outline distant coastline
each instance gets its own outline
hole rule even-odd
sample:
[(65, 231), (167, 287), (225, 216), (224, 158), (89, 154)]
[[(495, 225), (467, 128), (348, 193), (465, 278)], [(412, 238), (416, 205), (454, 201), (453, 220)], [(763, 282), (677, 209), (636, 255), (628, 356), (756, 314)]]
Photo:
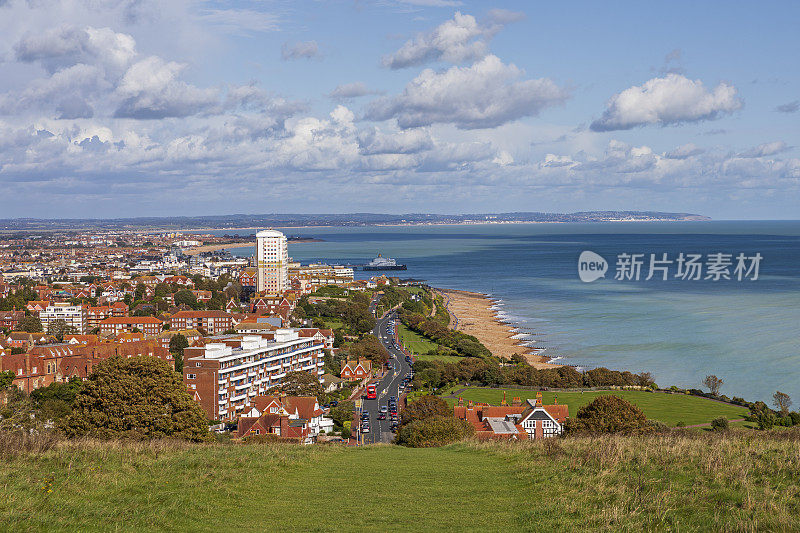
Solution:
[(425, 213), (391, 214), (369, 213), (329, 214), (277, 214), (243, 215), (117, 218), (113, 219), (36, 219), (32, 218), (0, 219), (0, 233), (59, 231), (84, 231), (187, 232), (252, 230), (266, 227), (283, 228), (398, 226), (552, 223), (575, 223), (693, 221), (706, 221), (711, 219), (701, 214), (646, 211), (587, 211), (568, 213), (520, 212), (461, 214), (456, 215)]

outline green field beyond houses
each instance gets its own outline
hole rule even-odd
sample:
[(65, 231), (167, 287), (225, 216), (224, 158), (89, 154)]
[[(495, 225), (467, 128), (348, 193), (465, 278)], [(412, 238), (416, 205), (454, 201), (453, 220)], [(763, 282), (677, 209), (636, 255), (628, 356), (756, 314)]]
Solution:
[(195, 445), (157, 442), (134, 444), (68, 442), (44, 454), (4, 460), (0, 466), (0, 530), (17, 531), (543, 531), (579, 528), (590, 530), (800, 530), (800, 458), (796, 431), (781, 438), (773, 434), (742, 432), (727, 435), (678, 433), (667, 436), (579, 438), (513, 443), (468, 443), (429, 449), (412, 449), (382, 445), (366, 447), (271, 445)]
[[(725, 417), (731, 420), (741, 419), (749, 415), (748, 409), (700, 397), (681, 394), (654, 393), (642, 391), (596, 391), (574, 392), (554, 392), (546, 391), (542, 393), (544, 404), (553, 404), (557, 397), (558, 403), (568, 404), (570, 416), (574, 418), (578, 409), (601, 395), (613, 394), (624, 398), (639, 407), (649, 419), (657, 420), (674, 427), (680, 422), (689, 425), (706, 424), (719, 417)], [(504, 393), (509, 404), (514, 397), (520, 397), (523, 402), (527, 399), (536, 397), (537, 392), (529, 389), (460, 387), (456, 386), (445, 393), (468, 400), (499, 405)], [(446, 398), (453, 405), (457, 400), (453, 398)]]

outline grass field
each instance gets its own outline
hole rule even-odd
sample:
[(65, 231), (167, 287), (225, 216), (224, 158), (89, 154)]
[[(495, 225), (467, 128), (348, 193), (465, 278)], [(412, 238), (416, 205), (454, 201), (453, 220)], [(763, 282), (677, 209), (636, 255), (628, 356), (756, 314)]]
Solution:
[[(652, 393), (641, 391), (599, 391), (573, 392), (543, 392), (543, 403), (552, 405), (557, 394), (559, 404), (568, 404), (570, 416), (575, 416), (579, 408), (601, 395), (614, 394), (622, 397), (638, 406), (649, 419), (658, 420), (673, 427), (681, 421), (688, 425), (709, 423), (715, 418), (724, 416), (729, 419), (740, 419), (750, 414), (747, 408), (730, 405), (699, 397), (682, 394), (672, 394)], [(504, 389), (509, 404), (513, 397), (519, 397), (523, 400), (536, 397), (537, 391), (506, 388), (491, 389), (475, 388), (468, 388), (457, 395), (465, 399), (497, 405), (502, 401)], [(449, 403), (455, 403), (455, 399), (448, 399)]]
[(221, 445), (72, 443), (40, 455), (0, 461), (0, 530), (19, 531), (385, 531), (563, 531), (571, 529), (617, 531), (663, 530), (682, 531), (788, 531), (800, 529), (800, 458), (797, 432), (775, 435), (756, 432), (696, 435), (679, 432), (668, 436), (549, 439), (545, 441), (510, 443), (464, 443), (436, 449), (409, 449), (385, 445), (361, 448), (279, 445)]
[(439, 345), (418, 334), (408, 329), (408, 328), (398, 321), (397, 324), (398, 332), (401, 342), (405, 343), (406, 347), (413, 352), (418, 354), (420, 353), (424, 354), (432, 350), (436, 350)]
[(458, 356), (440, 355), (420, 355), (415, 357), (415, 360), (422, 361), (439, 361), (447, 363), (457, 363), (464, 358)]

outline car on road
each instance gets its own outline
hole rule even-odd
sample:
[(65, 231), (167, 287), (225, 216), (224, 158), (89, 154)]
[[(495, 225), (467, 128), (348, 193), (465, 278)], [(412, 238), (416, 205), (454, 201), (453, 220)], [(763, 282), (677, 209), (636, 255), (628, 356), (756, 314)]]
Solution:
[(329, 405), (331, 406), (329, 407), (336, 407), (338, 405), (338, 401), (336, 400), (332, 400)]
[(383, 412), (378, 415), (378, 420), (386, 420), (386, 413), (383, 413)]
[(381, 406), (380, 408), (380, 412), (382, 413), (386, 413), (388, 411), (388, 407), (386, 406)]

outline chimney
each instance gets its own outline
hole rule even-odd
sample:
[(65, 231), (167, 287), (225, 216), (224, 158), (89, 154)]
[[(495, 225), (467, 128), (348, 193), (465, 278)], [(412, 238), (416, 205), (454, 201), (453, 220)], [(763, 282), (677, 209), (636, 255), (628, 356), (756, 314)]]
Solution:
[(458, 400), (458, 406), (462, 406), (464, 405), (463, 398), (464, 397), (459, 397)]
[(506, 392), (504, 390), (503, 394), (503, 398), (501, 404), (501, 406), (507, 406), (506, 396)]
[(554, 405), (558, 405), (558, 400), (557, 395), (556, 393), (554, 400)]
[(536, 403), (538, 407), (542, 407), (543, 404), (542, 399), (542, 392), (540, 391), (538, 391), (536, 395)]
[(519, 397), (514, 397), (512, 401), (512, 406), (520, 406), (522, 405), (521, 398)]
[(473, 408), (473, 402), (474, 401), (470, 400), (468, 402), (468, 408), (471, 409)]

